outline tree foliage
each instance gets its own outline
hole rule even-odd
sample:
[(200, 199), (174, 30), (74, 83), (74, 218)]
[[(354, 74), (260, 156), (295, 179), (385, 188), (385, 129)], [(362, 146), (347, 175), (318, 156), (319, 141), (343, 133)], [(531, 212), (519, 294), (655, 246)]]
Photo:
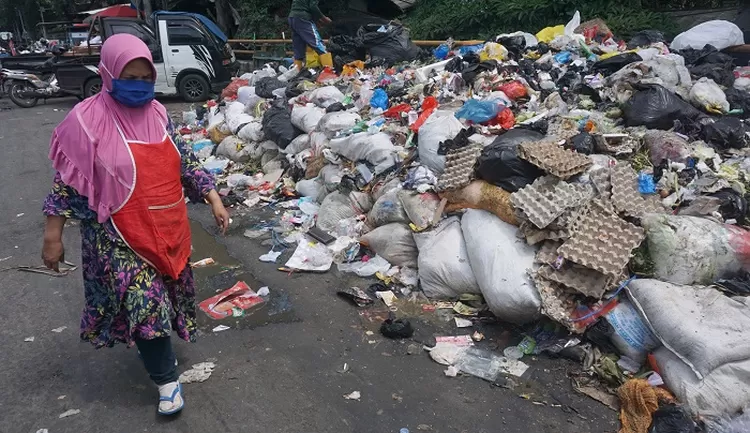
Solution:
[(586, 2), (567, 0), (421, 0), (405, 19), (412, 32), (412, 37), (419, 39), (444, 39), (450, 37), (457, 39), (487, 38), (502, 33), (518, 31), (526, 31), (534, 33), (548, 26), (562, 24), (568, 21), (575, 11), (579, 10), (584, 21), (596, 18), (602, 18), (616, 35), (624, 37), (642, 29), (658, 29), (670, 34), (674, 33), (678, 30), (666, 14), (643, 8), (639, 0), (627, 2), (608, 0), (594, 0)]

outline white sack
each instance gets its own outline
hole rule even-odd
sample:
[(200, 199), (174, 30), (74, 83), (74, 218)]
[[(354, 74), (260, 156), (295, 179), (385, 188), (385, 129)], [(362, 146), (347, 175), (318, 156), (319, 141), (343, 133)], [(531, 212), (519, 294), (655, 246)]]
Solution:
[(360, 238), (360, 242), (374, 251), (380, 256), (386, 259), (391, 265), (398, 266), (416, 268), (417, 264), (418, 251), (411, 230), (408, 225), (399, 223), (392, 223), (377, 228), (366, 234)]
[(324, 133), (328, 138), (332, 138), (336, 136), (338, 132), (348, 130), (354, 127), (357, 123), (361, 121), (361, 117), (356, 113), (341, 111), (340, 112), (326, 113), (320, 120), (318, 126), (318, 130)]
[(470, 264), (482, 293), (491, 311), (499, 318), (506, 321), (519, 324), (530, 322), (539, 317), (541, 302), (539, 294), (533, 282), (526, 272), (534, 266), (535, 249), (516, 237), (517, 227), (504, 222), (488, 211), (470, 209), (464, 214), (461, 224)]
[(326, 86), (313, 90), (309, 96), (309, 100), (318, 106), (324, 108), (324, 109), (335, 103), (339, 103), (344, 101), (345, 95), (334, 86)]
[(448, 139), (452, 139), (462, 130), (463, 126), (460, 121), (456, 119), (453, 112), (438, 110), (431, 115), (419, 129), (418, 134), (418, 144), (419, 158), (421, 163), (429, 168), (438, 176), (443, 172), (445, 165), (445, 156), (437, 153), (440, 143)]
[(366, 161), (373, 165), (377, 165), (382, 162), (387, 161), (396, 150), (395, 146), (392, 144), (390, 135), (385, 133), (370, 134), (363, 132), (344, 137), (330, 140), (329, 147), (335, 152), (351, 161)]
[(745, 44), (743, 32), (737, 25), (731, 22), (722, 20), (712, 20), (700, 24), (676, 36), (670, 45), (671, 50), (681, 50), (691, 48), (699, 50), (703, 49), (707, 45), (711, 45), (721, 50), (731, 46), (741, 45)]
[(291, 115), (291, 121), (293, 125), (309, 134), (315, 130), (320, 120), (325, 114), (325, 110), (317, 107), (313, 104), (308, 104), (306, 105), (295, 105), (292, 110)]
[(481, 292), (470, 264), (460, 222), (457, 217), (450, 217), (432, 230), (413, 234), (414, 239), (419, 251), (418, 262), (419, 281), (422, 289), (427, 297), (433, 299), (455, 298), (464, 293), (480, 294)]

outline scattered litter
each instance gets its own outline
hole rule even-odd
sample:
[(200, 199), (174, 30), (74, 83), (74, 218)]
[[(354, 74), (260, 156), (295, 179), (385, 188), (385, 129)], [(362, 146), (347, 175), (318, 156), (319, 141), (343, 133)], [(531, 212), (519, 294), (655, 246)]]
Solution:
[(34, 342), (35, 338), (36, 337), (30, 336), (32, 337), (28, 337), (24, 339), (24, 342)]
[(206, 267), (212, 265), (216, 263), (214, 259), (209, 257), (210, 258), (205, 258), (195, 262), (191, 263), (191, 267), (195, 268), (199, 268)]
[(61, 419), (76, 415), (81, 413), (81, 410), (77, 409), (71, 409), (59, 415), (59, 419)]
[(259, 260), (262, 262), (271, 263), (275, 263), (278, 259), (279, 257), (282, 253), (282, 251), (274, 251), (272, 250), (267, 253), (260, 256), (259, 255)]
[(60, 333), (66, 329), (67, 329), (67, 326), (63, 326), (56, 328), (51, 330), (51, 331), (56, 333)]
[(270, 294), (270, 290), (268, 286), (262, 286), (256, 293), (257, 295), (261, 297), (268, 297)]
[(240, 317), (244, 315), (245, 311), (265, 301), (260, 296), (247, 286), (246, 282), (240, 281), (230, 288), (199, 303), (199, 308), (214, 319), (222, 319), (228, 317)]
[(18, 218), (19, 218), (25, 215), (25, 213), (20, 213), (15, 216)]
[(361, 397), (361, 393), (358, 391), (354, 391), (349, 394), (344, 395), (343, 397), (347, 400), (351, 400), (360, 401)]
[(456, 326), (456, 327), (461, 328), (471, 327), (473, 326), (473, 322), (471, 320), (457, 317), (454, 318)]
[(337, 291), (337, 294), (340, 296), (348, 299), (355, 303), (359, 307), (366, 307), (373, 304), (374, 301), (368, 294), (358, 287), (351, 287)]
[(383, 336), (393, 339), (399, 339), (410, 338), (414, 334), (414, 330), (408, 320), (404, 319), (397, 319), (389, 318), (384, 321), (380, 327), (380, 331)]
[(376, 296), (384, 302), (388, 307), (392, 307), (395, 302), (397, 299), (396, 295), (391, 291), (389, 290), (390, 291), (375, 292)]
[(223, 325), (219, 325), (215, 327), (211, 330), (215, 333), (231, 329), (229, 326)]
[(214, 362), (200, 362), (202, 363), (193, 364), (191, 369), (185, 371), (180, 375), (179, 380), (180, 384), (199, 383), (205, 382), (211, 375), (216, 365)]

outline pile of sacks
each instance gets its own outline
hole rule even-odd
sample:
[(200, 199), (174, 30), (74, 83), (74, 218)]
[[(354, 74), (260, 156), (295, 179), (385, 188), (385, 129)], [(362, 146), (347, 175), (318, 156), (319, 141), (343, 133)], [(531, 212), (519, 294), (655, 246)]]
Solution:
[[(719, 50), (745, 42), (730, 22), (708, 22), (677, 37), (670, 46), (658, 31), (639, 32), (628, 44), (616, 39), (601, 21), (583, 22), (577, 14), (568, 24), (532, 33), (505, 34), (478, 46), (453, 46), (450, 41), (434, 50), (438, 62), (386, 63), (369, 69), (356, 60), (335, 71), (288, 70), (269, 66), (234, 80), (201, 121), (188, 114), (186, 120), (206, 129), (193, 137), (193, 149), (207, 168), (225, 180), (239, 201), (254, 207), (259, 193), (273, 202), (289, 200), (280, 226), (287, 242), (300, 242), (287, 266), (320, 271), (337, 262), (339, 269), (365, 276), (380, 274), (420, 288), (430, 299), (451, 299), (467, 293), (481, 294), (492, 312), (501, 320), (524, 325), (545, 315), (580, 335), (606, 321), (623, 369), (634, 373), (644, 367), (660, 372), (666, 385), (695, 414), (732, 414), (750, 403), (750, 357), (748, 311), (744, 296), (749, 293), (750, 237), (745, 229), (750, 162), (744, 119), (750, 117), (750, 69), (735, 68), (733, 58)], [(328, 246), (312, 244), (305, 233), (314, 226), (337, 239)]]

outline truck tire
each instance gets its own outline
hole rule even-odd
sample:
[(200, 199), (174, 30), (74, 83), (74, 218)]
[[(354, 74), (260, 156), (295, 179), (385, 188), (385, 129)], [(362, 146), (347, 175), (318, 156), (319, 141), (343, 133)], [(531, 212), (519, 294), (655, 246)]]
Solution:
[(30, 108), (36, 106), (38, 102), (38, 98), (25, 98), (20, 96), (18, 92), (25, 91), (31, 87), (31, 85), (25, 82), (16, 82), (11, 85), (9, 92), (9, 97), (11, 101), (20, 107), (25, 108)]
[(201, 102), (210, 98), (210, 86), (206, 78), (198, 74), (188, 74), (181, 78), (179, 82), (178, 89), (180, 96), (187, 102)]
[(83, 98), (87, 98), (97, 94), (102, 91), (102, 82), (101, 78), (97, 77), (93, 77), (86, 81), (84, 85), (83, 94)]

